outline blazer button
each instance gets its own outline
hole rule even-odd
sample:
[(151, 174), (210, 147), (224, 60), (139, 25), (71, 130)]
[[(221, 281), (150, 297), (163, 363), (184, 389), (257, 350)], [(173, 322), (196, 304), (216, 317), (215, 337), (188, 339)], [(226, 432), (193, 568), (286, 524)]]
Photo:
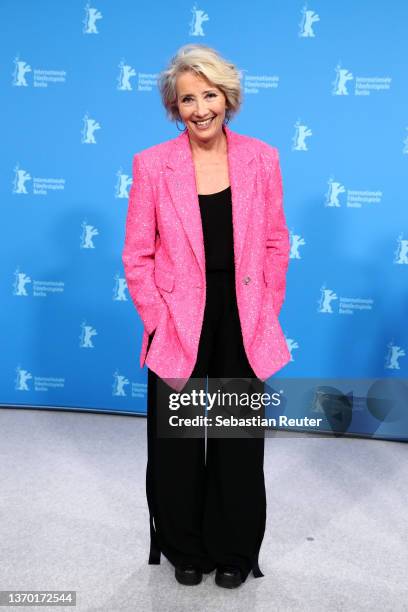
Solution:
[(251, 278), (249, 276), (245, 276), (247, 277), (244, 277), (243, 281), (246, 285), (247, 284), (250, 282)]

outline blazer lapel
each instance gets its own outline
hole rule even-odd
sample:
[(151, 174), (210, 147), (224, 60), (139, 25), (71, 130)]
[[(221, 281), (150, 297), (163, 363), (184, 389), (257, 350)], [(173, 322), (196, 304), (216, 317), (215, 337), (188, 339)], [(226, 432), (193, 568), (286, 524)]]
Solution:
[[(195, 170), (188, 133), (186, 129), (180, 136), (173, 140), (166, 162), (165, 178), (172, 200), (183, 226), (203, 275), (205, 279), (205, 256), (201, 217), (195, 177)], [(224, 126), (227, 139), (227, 145), (229, 176), (231, 188), (235, 269), (238, 270), (241, 260), (248, 221), (255, 188), (256, 164), (251, 162), (255, 156), (253, 149), (249, 146), (247, 140), (239, 134), (232, 131), (228, 126)]]

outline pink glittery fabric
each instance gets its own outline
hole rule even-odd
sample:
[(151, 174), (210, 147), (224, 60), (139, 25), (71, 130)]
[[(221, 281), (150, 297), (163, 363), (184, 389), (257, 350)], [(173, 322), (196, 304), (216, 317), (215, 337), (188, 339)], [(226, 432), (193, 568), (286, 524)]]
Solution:
[[(129, 293), (144, 325), (144, 331), (140, 356), (140, 367), (146, 365), (175, 390), (181, 390), (190, 377), (195, 365), (203, 321), (206, 295), (205, 253), (194, 166), (188, 132), (185, 131), (175, 138), (146, 149), (133, 156), (133, 182), (130, 190), (124, 246), (122, 257)], [(231, 185), (236, 295), (244, 346), (250, 365), (259, 379), (266, 380), (290, 361), (290, 355), (278, 318), (285, 296), (289, 249), (289, 236), (283, 208), (283, 192), (278, 150), (257, 138), (239, 134), (224, 126), (227, 139), (229, 176)], [(148, 335), (156, 330), (148, 352)]]

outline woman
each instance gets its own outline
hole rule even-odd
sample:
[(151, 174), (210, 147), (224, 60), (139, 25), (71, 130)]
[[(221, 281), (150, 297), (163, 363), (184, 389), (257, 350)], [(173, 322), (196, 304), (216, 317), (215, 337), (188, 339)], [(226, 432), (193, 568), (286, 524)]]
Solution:
[(175, 567), (175, 577), (181, 584), (199, 584), (203, 574), (216, 570), (215, 583), (231, 589), (244, 583), (251, 569), (255, 577), (263, 576), (257, 560), (265, 529), (266, 501), (263, 467), (265, 437), (223, 438), (205, 438), (167, 438), (158, 436), (158, 416), (165, 414), (171, 392), (183, 390), (187, 382), (206, 377), (248, 377), (262, 382), (291, 360), (278, 318), (284, 298), (289, 242), (282, 204), (282, 183), (277, 149), (256, 138), (240, 135), (227, 127), (228, 120), (238, 112), (242, 101), (238, 69), (208, 46), (188, 44), (181, 48), (160, 76), (159, 88), (169, 119), (184, 122), (185, 130), (176, 138), (151, 147), (133, 156), (133, 182), (130, 192), (123, 260), (130, 295), (145, 326), (139, 366), (148, 365), (148, 456), (146, 488), (150, 514), (151, 546), (149, 563), (160, 563), (161, 551)]

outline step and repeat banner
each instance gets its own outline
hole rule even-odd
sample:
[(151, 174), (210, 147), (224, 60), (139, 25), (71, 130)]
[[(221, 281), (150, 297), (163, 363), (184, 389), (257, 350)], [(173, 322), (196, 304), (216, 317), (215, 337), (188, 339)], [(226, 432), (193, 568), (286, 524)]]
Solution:
[[(212, 46), (239, 68), (243, 91), (242, 111), (228, 124), (232, 130), (261, 139), (279, 149), (284, 191), (284, 205), (291, 243), (286, 299), (279, 317), (292, 360), (275, 376), (295, 380), (316, 379), (328, 389), (340, 389), (352, 402), (347, 432), (378, 437), (408, 439), (408, 423), (403, 407), (408, 400), (408, 223), (406, 185), (408, 174), (408, 4), (402, 0), (386, 5), (381, 1), (285, 2), (281, 0), (191, 3), (186, 1), (142, 3), (131, 0), (110, 1), (2, 0), (0, 10), (2, 26), (0, 83), (2, 103), (1, 194), (3, 217), (1, 272), (1, 331), (2, 337), (1, 404), (146, 414), (147, 369), (138, 367), (143, 327), (128, 292), (121, 258), (134, 153), (181, 133), (167, 120), (155, 80), (179, 47), (190, 42)], [(316, 406), (310, 411), (324, 415), (324, 408)]]

